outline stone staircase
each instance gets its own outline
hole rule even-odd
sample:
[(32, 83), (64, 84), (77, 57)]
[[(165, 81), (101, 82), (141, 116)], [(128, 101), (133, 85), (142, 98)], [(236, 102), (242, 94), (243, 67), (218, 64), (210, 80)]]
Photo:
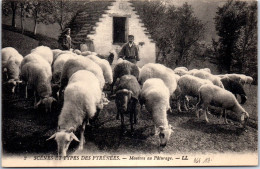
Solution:
[(91, 1), (86, 4), (79, 10), (75, 16), (68, 25), (71, 29), (71, 34), (72, 42), (75, 47), (79, 47), (79, 45), (88, 41), (87, 36), (87, 35), (92, 34), (96, 33), (95, 32), (94, 27), (95, 29), (96, 24), (103, 16), (103, 15), (107, 13), (108, 7), (112, 5), (112, 2), (115, 2), (115, 0), (98, 0), (96, 1)]

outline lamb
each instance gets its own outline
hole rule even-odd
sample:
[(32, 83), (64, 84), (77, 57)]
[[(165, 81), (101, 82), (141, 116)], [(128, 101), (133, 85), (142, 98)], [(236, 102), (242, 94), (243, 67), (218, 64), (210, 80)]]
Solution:
[(125, 75), (120, 78), (119, 83), (116, 89), (116, 96), (115, 101), (117, 108), (117, 117), (115, 118), (119, 119), (119, 113), (121, 116), (121, 131), (124, 132), (124, 114), (130, 114), (131, 133), (133, 133), (133, 124), (136, 124), (137, 122), (137, 115), (138, 111), (137, 107), (138, 103), (138, 99), (141, 89), (139, 84), (135, 76), (131, 75)]
[(21, 83), (23, 82), (19, 79), (20, 73), (20, 69), (21, 63), (23, 59), (23, 56), (15, 49), (11, 47), (7, 47), (2, 49), (2, 68), (5, 69), (6, 69), (6, 78), (8, 81), (7, 83), (9, 84), (11, 88), (11, 91), (14, 95), (15, 91), (16, 85)]
[(238, 93), (239, 94), (241, 98), (241, 104), (244, 104), (245, 103), (247, 99), (246, 94), (242, 85), (236, 81), (233, 80), (227, 77), (223, 78), (221, 80), (223, 84), (225, 89), (229, 91), (235, 95), (236, 98)]
[(199, 89), (202, 85), (207, 84), (214, 84), (210, 81), (205, 79), (201, 79), (197, 77), (190, 75), (185, 75), (181, 77), (178, 82), (178, 86), (180, 91), (179, 92), (179, 99), (177, 101), (177, 107), (179, 112), (182, 112), (180, 105), (180, 100), (184, 99), (184, 107), (186, 111), (188, 110), (185, 101), (185, 96), (190, 96), (198, 98), (199, 96)]
[[(37, 55), (36, 53), (32, 53), (28, 55), (24, 58), (27, 58), (27, 61), (21, 68), (21, 77), (27, 84), (27, 85), (31, 86), (34, 90), (35, 101), (34, 106), (36, 108), (41, 104), (45, 105), (45, 110), (46, 112), (51, 111), (51, 107), (53, 102), (56, 101), (53, 97), (51, 97), (52, 92), (51, 85), (51, 76), (52, 78), (51, 68), (50, 64), (48, 62), (38, 55), (39, 56), (34, 56), (32, 57), (32, 55)], [(39, 101), (37, 103), (37, 97), (40, 97)], [(31, 62), (28, 58), (32, 58)], [(27, 97), (27, 89), (26, 91), (26, 99)]]
[(45, 59), (50, 65), (52, 65), (53, 59), (53, 52), (49, 47), (45, 46), (40, 46), (36, 47), (37, 48), (31, 50), (31, 53), (35, 53), (39, 55)]
[(222, 88), (224, 88), (224, 87), (221, 81), (221, 78), (217, 76), (213, 75), (212, 74), (207, 72), (203, 70), (197, 70), (199, 71), (195, 71), (191, 73), (190, 74), (196, 77), (198, 77), (202, 79), (206, 79), (210, 80), (213, 84)]
[(65, 53), (63, 54), (58, 55), (57, 59), (53, 62), (52, 68), (53, 72), (52, 81), (54, 84), (59, 84), (60, 82), (61, 74), (63, 67), (67, 60), (72, 59), (74, 59), (79, 58), (69, 53)]
[(85, 57), (79, 57), (76, 59), (70, 59), (64, 64), (61, 75), (61, 82), (60, 87), (59, 98), (62, 102), (63, 98), (63, 91), (67, 85), (69, 79), (73, 74), (74, 73), (80, 70), (88, 70), (95, 74), (99, 80), (99, 86), (102, 91), (105, 83), (105, 82), (102, 70), (99, 65), (98, 65), (90, 59)]
[(144, 84), (145, 81), (150, 78), (158, 78), (162, 79), (167, 87), (169, 88), (170, 94), (171, 95), (173, 94), (177, 87), (177, 83), (176, 76), (173, 70), (163, 65), (159, 64), (151, 63), (147, 63), (149, 64), (144, 65), (141, 70), (139, 77), (139, 82), (141, 85)]
[(86, 57), (90, 59), (100, 66), (103, 72), (103, 73), (105, 80), (106, 83), (111, 84), (113, 81), (112, 69), (108, 61), (104, 59), (100, 59), (98, 56), (94, 55), (89, 55)]
[[(201, 86), (199, 90), (199, 98), (200, 100), (197, 106), (199, 108), (202, 108), (204, 112), (206, 122), (210, 122), (209, 121), (207, 117), (208, 106), (211, 105), (218, 107), (220, 107), (224, 109), (225, 119), (225, 123), (227, 123), (226, 114), (226, 110), (230, 110), (241, 115), (240, 118), (242, 126), (245, 127), (247, 122), (249, 118), (249, 115), (244, 109), (238, 102), (234, 95), (230, 92), (224, 89), (214, 85), (206, 84), (202, 86)], [(200, 110), (198, 109), (196, 113), (198, 118), (199, 118), (200, 114)]]
[(160, 136), (159, 137), (159, 144), (161, 148), (165, 147), (170, 138), (172, 132), (172, 128), (170, 124), (168, 124), (167, 116), (167, 112), (170, 108), (169, 100), (170, 96), (170, 93), (168, 88), (162, 80), (158, 78), (150, 78), (144, 82), (140, 95), (139, 100), (141, 105), (145, 104), (146, 110), (152, 114), (152, 118), (154, 122), (155, 128), (155, 134)]
[[(103, 107), (101, 100), (101, 96), (102, 92), (99, 86), (99, 81), (97, 77), (91, 72), (86, 70), (79, 70), (70, 77), (69, 83), (65, 90), (64, 95), (64, 104), (61, 112), (58, 119), (58, 131), (46, 140), (55, 139), (58, 146), (58, 155), (66, 156), (70, 143), (74, 140), (79, 142), (79, 150), (83, 150), (83, 145), (85, 141), (84, 134), (86, 125), (90, 119), (94, 118)], [(74, 133), (79, 127), (80, 131), (80, 141)]]
[(113, 93), (113, 88), (115, 83), (117, 79), (117, 78), (121, 78), (124, 75), (132, 75), (136, 77), (138, 80), (139, 74), (139, 70), (137, 66), (137, 65), (134, 64), (128, 61), (124, 60), (120, 61), (122, 62), (116, 64), (114, 68), (113, 77), (113, 81), (111, 85), (111, 93)]

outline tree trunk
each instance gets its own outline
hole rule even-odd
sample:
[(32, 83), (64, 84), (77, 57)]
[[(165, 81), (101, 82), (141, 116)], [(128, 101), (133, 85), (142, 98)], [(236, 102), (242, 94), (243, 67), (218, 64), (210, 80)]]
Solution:
[(16, 8), (16, 2), (11, 1), (13, 2), (11, 2), (12, 14), (12, 26), (15, 27), (16, 27), (16, 10), (17, 6)]
[(34, 22), (34, 35), (36, 35), (37, 27), (37, 23), (38, 13), (39, 12), (35, 11)]
[(35, 18), (34, 23), (34, 35), (36, 35), (37, 27), (37, 22)]
[(21, 31), (23, 35), (24, 31), (24, 27), (23, 16), (23, 8), (21, 6), (21, 15), (20, 13), (21, 17), (20, 20), (21, 18)]
[(64, 5), (62, 0), (60, 2), (61, 13), (60, 17), (60, 21), (59, 26), (60, 24), (61, 31), (63, 31), (63, 5)]

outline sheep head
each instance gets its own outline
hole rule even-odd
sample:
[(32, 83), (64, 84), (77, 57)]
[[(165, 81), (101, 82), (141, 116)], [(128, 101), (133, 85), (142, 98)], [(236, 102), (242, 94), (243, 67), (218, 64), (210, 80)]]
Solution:
[(39, 105), (42, 104), (43, 104), (45, 108), (45, 112), (48, 113), (46, 112), (51, 112), (52, 108), (52, 104), (53, 102), (57, 102), (57, 100), (55, 98), (51, 97), (46, 97), (42, 99), (40, 99), (40, 100), (35, 106), (37, 109)]
[(116, 100), (117, 109), (120, 111), (126, 112), (128, 107), (128, 104), (133, 94), (132, 91), (125, 89), (121, 89), (123, 90), (118, 90), (116, 93), (116, 97), (115, 102)]
[(169, 140), (170, 137), (172, 132), (173, 132), (172, 127), (171, 125), (168, 125), (168, 127), (163, 126), (159, 126), (159, 127), (156, 131), (155, 135), (159, 135), (159, 144), (161, 148), (164, 148)]
[(243, 112), (241, 116), (241, 120), (240, 118), (241, 122), (242, 125), (244, 129), (247, 123), (249, 118), (249, 114), (247, 112)]
[(74, 127), (72, 130), (72, 128), (68, 130), (61, 130), (52, 135), (51, 137), (46, 140), (47, 141), (51, 139), (55, 139), (57, 143), (58, 151), (58, 156), (65, 156), (67, 155), (67, 151), (71, 142), (74, 140), (78, 142), (80, 142), (79, 140), (73, 132)]

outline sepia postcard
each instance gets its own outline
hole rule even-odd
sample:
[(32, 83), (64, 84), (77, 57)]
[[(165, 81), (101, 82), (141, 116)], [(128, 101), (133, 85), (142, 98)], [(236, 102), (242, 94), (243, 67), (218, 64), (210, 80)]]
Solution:
[(2, 167), (133, 167), (214, 166), (258, 166), (258, 101), (257, 97), (258, 87), (257, 26), (258, 1), (252, 0), (100, 0), (2, 0), (1, 5), (1, 31), (2, 85), (1, 124)]

